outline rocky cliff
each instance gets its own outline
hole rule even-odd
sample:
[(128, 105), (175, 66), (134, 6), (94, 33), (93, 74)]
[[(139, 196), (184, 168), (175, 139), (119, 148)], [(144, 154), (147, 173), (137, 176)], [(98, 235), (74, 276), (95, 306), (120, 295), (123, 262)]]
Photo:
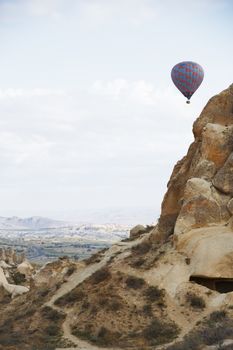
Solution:
[(162, 204), (162, 210), (159, 222), (159, 230), (166, 236), (173, 233), (178, 234), (193, 227), (199, 227), (214, 223), (227, 222), (232, 214), (230, 210), (231, 206), (229, 202), (233, 193), (233, 175), (231, 166), (233, 155), (233, 84), (227, 89), (210, 99), (193, 126), (194, 141), (191, 145), (186, 156), (181, 160), (175, 166), (168, 184), (168, 189)]
[(162, 205), (161, 215), (158, 224), (155, 228), (138, 226), (132, 230), (130, 238), (96, 254), (86, 261), (72, 264), (68, 261), (61, 261), (49, 264), (35, 274), (30, 291), (7, 304), (0, 304), (0, 311), (3, 316), (0, 322), (0, 349), (9, 350), (23, 349), (32, 350), (44, 350), (46, 345), (48, 349), (79, 349), (83, 350), (114, 349), (167, 349), (171, 350), (232, 349), (233, 339), (233, 139), (233, 84), (228, 89), (211, 99), (193, 125), (194, 141), (191, 145), (186, 156), (174, 167)]

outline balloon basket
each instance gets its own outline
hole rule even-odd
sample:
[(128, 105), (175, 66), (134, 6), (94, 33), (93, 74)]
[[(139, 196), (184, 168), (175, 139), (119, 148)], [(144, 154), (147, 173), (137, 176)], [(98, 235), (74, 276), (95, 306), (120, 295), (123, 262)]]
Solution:
[(190, 101), (188, 100), (185, 102), (188, 104), (190, 104)]

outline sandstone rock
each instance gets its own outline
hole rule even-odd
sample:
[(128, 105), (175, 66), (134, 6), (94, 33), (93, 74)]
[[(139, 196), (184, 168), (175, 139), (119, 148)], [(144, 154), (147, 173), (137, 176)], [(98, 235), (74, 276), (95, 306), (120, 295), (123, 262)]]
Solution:
[(206, 159), (201, 159), (199, 163), (197, 165), (193, 172), (193, 176), (197, 178), (203, 178), (207, 180), (211, 180), (214, 176), (217, 170), (215, 165), (214, 162), (211, 161)]
[(233, 215), (233, 198), (227, 203), (227, 207), (230, 213)]
[(12, 267), (4, 261), (2, 259), (0, 262), (0, 268), (1, 266), (4, 270), (5, 269)]
[(208, 227), (191, 230), (184, 235), (179, 236), (176, 247), (177, 251), (184, 253), (190, 258), (191, 264), (189, 265), (190, 269), (190, 275), (195, 276), (204, 276), (210, 278), (233, 278), (233, 234), (232, 230), (225, 226), (215, 226), (211, 227)]
[(233, 194), (233, 153), (231, 153), (223, 167), (218, 171), (213, 180), (213, 182), (214, 186), (220, 190), (222, 192), (229, 194)]
[(144, 233), (146, 232), (146, 227), (145, 227), (142, 225), (137, 225), (131, 229), (130, 232), (130, 238), (133, 239), (137, 238), (138, 237)]
[(203, 129), (202, 135), (201, 152), (203, 158), (214, 163), (218, 170), (224, 163), (233, 149), (233, 126), (226, 127), (218, 124), (214, 124), (208, 123)]
[[(224, 188), (221, 184), (223, 173), (226, 174), (226, 167), (230, 165), (226, 161), (233, 149), (233, 84), (229, 88), (211, 99), (206, 106), (200, 116), (194, 124), (193, 129), (195, 140), (191, 145), (186, 156), (180, 161), (175, 166), (168, 184), (168, 189), (164, 197), (162, 205), (161, 213), (158, 224), (158, 229), (163, 237), (165, 238), (174, 233), (174, 228), (178, 229), (178, 225), (176, 225), (177, 217), (181, 224), (181, 218), (183, 223), (180, 227), (180, 231), (182, 225), (189, 227), (198, 224), (201, 220), (201, 225), (220, 222), (229, 219), (229, 213), (226, 206), (226, 202), (229, 197), (224, 197), (224, 193), (229, 195), (229, 188), (231, 185), (231, 180), (230, 176), (225, 175)], [(202, 187), (196, 197), (189, 200), (189, 204), (184, 201), (184, 191), (187, 181), (193, 177), (204, 179), (210, 182), (214, 179), (214, 184), (223, 194), (212, 193), (211, 199), (205, 194), (203, 198)], [(202, 209), (198, 212), (203, 205), (207, 207), (206, 216)], [(204, 219), (204, 216), (209, 217)], [(187, 217), (184, 221), (185, 215)]]
[(185, 187), (183, 201), (178, 218), (177, 217), (174, 233), (179, 234), (183, 233), (195, 227), (200, 227), (208, 225), (214, 223), (218, 223), (225, 219), (229, 219), (229, 213), (227, 209), (227, 205), (229, 198), (223, 195), (218, 194), (209, 181), (203, 179), (197, 178), (193, 178), (188, 180)]
[(223, 126), (228, 125), (233, 125), (233, 83), (230, 87), (219, 94), (211, 98), (203, 110), (201, 114), (198, 119), (194, 123), (193, 128), (193, 132), (195, 137), (201, 137), (202, 132), (203, 128), (207, 123), (211, 123), (223, 125)]
[(17, 266), (17, 269), (19, 273), (23, 274), (27, 278), (31, 277), (33, 271), (33, 267), (32, 266), (28, 261), (25, 261), (23, 262)]

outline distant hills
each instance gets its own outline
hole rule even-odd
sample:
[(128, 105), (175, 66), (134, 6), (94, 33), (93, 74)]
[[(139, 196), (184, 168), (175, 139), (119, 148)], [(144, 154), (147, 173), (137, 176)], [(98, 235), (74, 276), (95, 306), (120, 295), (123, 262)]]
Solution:
[(47, 228), (55, 228), (67, 226), (70, 224), (64, 221), (55, 220), (48, 218), (37, 216), (30, 217), (26, 218), (22, 218), (15, 216), (12, 217), (0, 217), (0, 229), (16, 229), (14, 230), (21, 229), (35, 229), (35, 230)]

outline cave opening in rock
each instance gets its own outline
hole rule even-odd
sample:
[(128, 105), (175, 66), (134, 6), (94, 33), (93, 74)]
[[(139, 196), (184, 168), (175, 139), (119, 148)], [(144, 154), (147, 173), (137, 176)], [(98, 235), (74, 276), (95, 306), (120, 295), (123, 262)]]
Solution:
[(232, 279), (224, 278), (211, 278), (199, 276), (191, 276), (190, 279), (190, 281), (192, 281), (196, 283), (206, 287), (212, 290), (218, 291), (220, 293), (224, 293), (233, 292), (233, 277)]

